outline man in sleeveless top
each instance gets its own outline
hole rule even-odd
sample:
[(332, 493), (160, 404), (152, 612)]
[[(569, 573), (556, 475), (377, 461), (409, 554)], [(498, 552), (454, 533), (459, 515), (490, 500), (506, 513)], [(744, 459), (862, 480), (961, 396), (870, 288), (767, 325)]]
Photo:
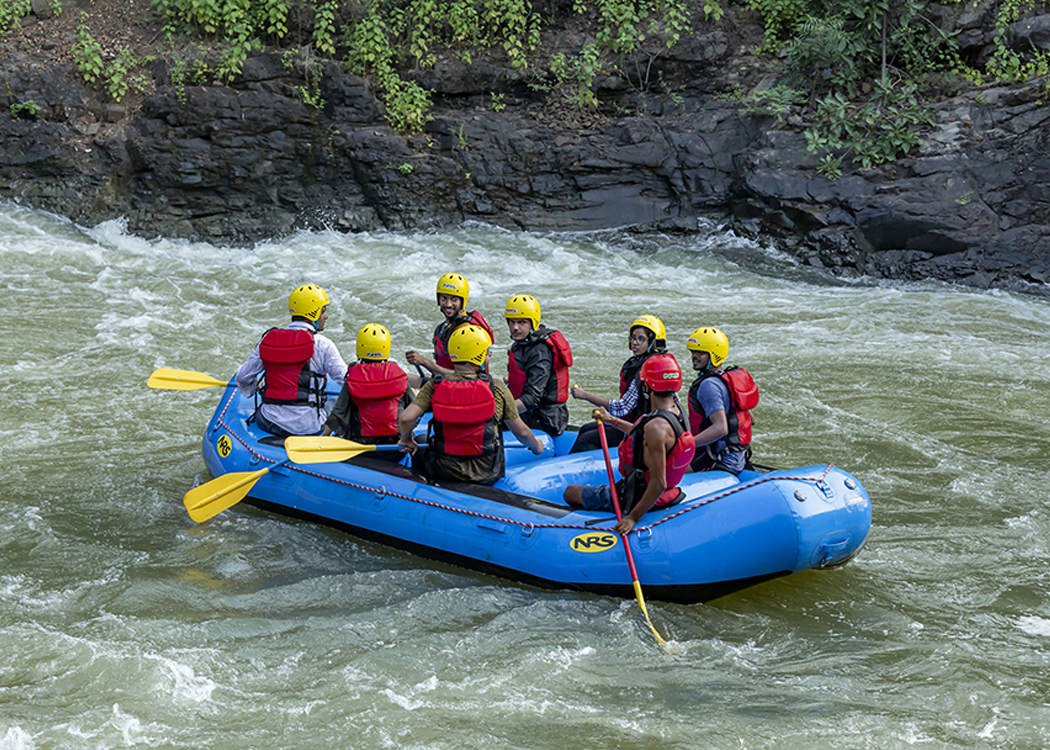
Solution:
[[(688, 469), (695, 450), (693, 439), (675, 397), (682, 384), (681, 368), (671, 354), (663, 354), (648, 358), (640, 370), (642, 385), (650, 399), (652, 410), (633, 423), (613, 416), (603, 406), (597, 410), (603, 421), (627, 434), (619, 449), (621, 481), (616, 484), (624, 515), (614, 528), (617, 533), (627, 534), (647, 511), (655, 507), (665, 507), (679, 501), (682, 493), (676, 486)], [(611, 489), (608, 484), (598, 485), (569, 485), (564, 492), (564, 500), (572, 507), (590, 510), (614, 510)]]

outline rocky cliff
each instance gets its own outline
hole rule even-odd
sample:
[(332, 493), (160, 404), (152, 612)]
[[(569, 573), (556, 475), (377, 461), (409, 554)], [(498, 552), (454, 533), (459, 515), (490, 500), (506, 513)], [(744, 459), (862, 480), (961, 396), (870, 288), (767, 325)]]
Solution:
[[(486, 59), (469, 66), (448, 58), (417, 78), (435, 93), (434, 118), (419, 135), (403, 136), (387, 125), (369, 83), (332, 62), (319, 80), (323, 109), (306, 106), (297, 91), (303, 76), (274, 53), (248, 58), (242, 76), (229, 85), (175, 85), (164, 61), (153, 62), (148, 94), (116, 105), (85, 84), (54, 50), (30, 42), (46, 36), (48, 20), (6, 36), (0, 65), (0, 104), (13, 115), (0, 118), (0, 196), (67, 215), (86, 225), (125, 216), (132, 232), (242, 244), (304, 227), (328, 226), (347, 231), (441, 227), (473, 220), (529, 230), (584, 230), (616, 227), (692, 231), (710, 220), (753, 235), (767, 236), (807, 262), (846, 274), (864, 273), (897, 278), (937, 278), (980, 286), (1043, 291), (1050, 288), (1050, 81), (960, 91), (935, 105), (935, 123), (914, 156), (874, 169), (850, 168), (836, 181), (818, 175), (797, 123), (744, 114), (725, 92), (759, 86), (767, 72), (751, 52), (762, 31), (731, 15), (657, 60), (663, 94), (615, 77), (602, 81), (603, 110), (585, 113), (566, 105), (554, 91), (534, 92), (516, 70)], [(975, 49), (989, 42), (988, 21), (976, 13), (954, 20)], [(1050, 45), (1040, 34), (1036, 23), (1028, 41)], [(33, 101), (36, 112), (11, 106)]]

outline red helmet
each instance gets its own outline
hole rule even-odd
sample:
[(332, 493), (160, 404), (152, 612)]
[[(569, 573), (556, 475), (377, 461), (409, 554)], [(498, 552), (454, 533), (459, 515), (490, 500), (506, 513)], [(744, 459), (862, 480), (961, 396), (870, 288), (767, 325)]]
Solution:
[(643, 364), (640, 371), (640, 379), (654, 392), (680, 391), (682, 384), (682, 372), (680, 367), (673, 355), (668, 353), (655, 355), (648, 358)]

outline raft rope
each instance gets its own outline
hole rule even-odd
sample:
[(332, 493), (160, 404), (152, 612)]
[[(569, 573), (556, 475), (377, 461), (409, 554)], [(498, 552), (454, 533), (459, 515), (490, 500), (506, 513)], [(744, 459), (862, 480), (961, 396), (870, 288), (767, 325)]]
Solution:
[[(536, 523), (492, 515), (394, 492), (385, 488), (373, 487), (326, 475), (292, 464), (286, 464), (283, 468), (324, 479), (329, 481), (380, 495), (394, 497), (427, 506), (530, 529), (554, 528), (596, 531), (607, 531), (611, 530), (578, 524)], [(721, 499), (770, 481), (786, 480), (816, 483), (823, 481), (834, 465), (829, 463), (818, 477), (777, 476), (760, 478), (733, 487), (725, 491), (683, 508), (678, 511), (646, 525), (637, 526), (629, 533), (650, 532), (654, 528), (673, 519)], [(257, 452), (254, 447), (238, 435), (224, 420), (225, 413), (233, 399), (231, 394), (217, 420), (217, 424), (222, 426), (258, 460), (274, 464), (281, 463)]]

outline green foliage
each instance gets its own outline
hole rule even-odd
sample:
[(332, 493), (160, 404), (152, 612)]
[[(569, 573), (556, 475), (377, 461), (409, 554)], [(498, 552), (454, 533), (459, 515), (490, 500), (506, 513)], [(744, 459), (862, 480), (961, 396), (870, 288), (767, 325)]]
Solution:
[(106, 89), (114, 101), (120, 102), (127, 93), (129, 85), (129, 73), (136, 66), (136, 61), (126, 48), (122, 48), (119, 52), (117, 58), (111, 62), (106, 78)]
[(846, 30), (844, 17), (836, 15), (822, 17), (807, 17), (796, 26), (796, 35), (782, 45), (786, 63), (786, 79), (792, 86), (805, 87), (810, 95), (831, 90), (846, 90), (850, 96), (856, 96), (858, 85), (867, 71), (865, 63), (870, 63), (861, 40)]
[(82, 12), (79, 24), (75, 31), (72, 52), (75, 65), (82, 78), (88, 83), (101, 83), (105, 90), (114, 101), (121, 102), (131, 88), (141, 92), (146, 89), (148, 82), (145, 76), (139, 68), (148, 60), (137, 60), (127, 48), (121, 48), (114, 59), (110, 60), (107, 64), (102, 47), (94, 38), (87, 24), (87, 15)]
[(769, 50), (777, 49), (784, 40), (792, 36), (796, 27), (806, 16), (809, 11), (811, 3), (807, 0), (745, 0), (744, 5), (749, 9), (758, 12), (763, 19), (765, 31), (765, 38), (764, 49)]
[(184, 106), (187, 102), (187, 98), (185, 86), (187, 77), (188, 68), (188, 64), (186, 60), (182, 58), (177, 58), (171, 62), (169, 73), (172, 85), (174, 89), (176, 100)]
[(40, 110), (40, 106), (33, 100), (27, 100), (23, 102), (17, 102), (10, 104), (9, 110), (13, 119), (34, 119)]
[[(745, 0), (745, 5), (760, 14), (766, 30), (762, 51), (776, 52), (781, 60), (781, 87), (807, 93), (808, 106), (803, 114), (813, 123), (806, 133), (809, 150), (821, 155), (820, 172), (837, 177), (847, 160), (869, 168), (908, 153), (918, 145), (922, 129), (931, 123), (931, 115), (920, 103), (919, 87), (930, 73), (960, 73), (979, 83), (989, 77), (998, 80), (1023, 80), (1050, 73), (1050, 54), (1036, 50), (1022, 53), (1007, 46), (1009, 27), (1023, 11), (1033, 9), (1033, 0), (997, 0), (995, 53), (982, 71), (963, 64), (955, 39), (931, 22), (930, 0)], [(773, 102), (769, 98), (778, 86), (740, 102), (753, 111)], [(788, 106), (800, 105), (796, 98)]]
[[(1019, 19), (1024, 11), (1033, 10), (1035, 0), (1003, 0), (996, 15), (994, 47), (995, 51), (987, 66), (987, 72), (993, 79), (1014, 82), (1019, 82), (1050, 74), (1050, 51), (1032, 48), (1024, 52), (1013, 49), (1007, 44), (1010, 25)], [(980, 78), (979, 74), (971, 77)]]
[(920, 142), (919, 127), (932, 124), (932, 114), (919, 103), (916, 84), (912, 82), (889, 82), (877, 81), (873, 97), (862, 103), (851, 101), (841, 93), (834, 93), (817, 102), (816, 114), (817, 124), (805, 132), (809, 152), (823, 152), (820, 171), (831, 178), (841, 176), (840, 164), (847, 155), (855, 162), (867, 168), (893, 160), (912, 151)]
[(325, 104), (320, 84), (323, 73), (322, 62), (313, 53), (311, 48), (303, 47), (293, 54), (290, 50), (283, 58), (284, 66), (292, 68), (297, 62), (301, 68), (305, 84), (296, 88), (302, 102), (307, 106), (317, 110), (324, 110)]
[[(682, 97), (664, 81), (658, 59), (688, 36), (700, 21), (718, 22), (724, 14), (721, 0), (575, 0), (570, 3), (540, 3), (535, 0), (151, 0), (169, 35), (191, 32), (204, 36), (216, 53), (172, 72), (172, 82), (185, 99), (185, 82), (229, 81), (238, 75), (249, 52), (264, 44), (306, 51), (317, 60), (339, 56), (352, 71), (369, 78), (392, 126), (406, 132), (421, 129), (429, 119), (432, 93), (422, 86), (416, 73), (451, 55), (469, 63), (484, 51), (501, 54), (509, 64), (528, 73), (523, 83), (536, 92), (557, 91), (581, 110), (600, 106), (598, 83), (611, 76), (642, 90), (656, 85), (675, 102)], [(917, 95), (927, 74), (960, 71), (974, 80), (1017, 80), (1050, 74), (1050, 53), (1010, 48), (1009, 25), (1033, 8), (1035, 0), (993, 0), (996, 17), (995, 55), (981, 70), (962, 63), (955, 40), (936, 26), (932, 0), (736, 0), (758, 15), (766, 30), (761, 52), (775, 52), (781, 80), (762, 91), (738, 99), (745, 111), (768, 113), (782, 123), (791, 110), (810, 122), (810, 146), (821, 155), (827, 173), (833, 173), (848, 161), (873, 165), (913, 148), (927, 119)], [(544, 13), (569, 10), (579, 15), (580, 48), (545, 57), (537, 53)], [(304, 64), (299, 95), (308, 107), (324, 107), (314, 64)], [(78, 37), (77, 61), (85, 76), (103, 80), (88, 38)], [(491, 109), (501, 112), (507, 105), (503, 93), (492, 93)], [(120, 76), (106, 80), (114, 96), (121, 95)], [(29, 0), (6, 0), (7, 10)], [(943, 0), (949, 4), (976, 0)]]
[[(217, 81), (229, 81), (239, 74), (247, 55), (260, 44), (301, 45), (306, 39), (317, 56), (333, 57), (339, 52), (350, 69), (371, 79), (386, 108), (386, 117), (397, 129), (416, 130), (430, 119), (431, 93), (411, 78), (409, 71), (434, 66), (439, 54), (450, 52), (469, 63), (480, 49), (500, 51), (514, 68), (526, 70), (539, 41), (542, 18), (534, 0), (151, 0), (169, 38), (192, 32), (220, 45), (220, 60), (215, 71), (208, 71)], [(641, 54), (646, 72), (655, 58), (692, 31), (691, 16), (702, 9), (705, 19), (719, 20), (724, 12), (716, 0), (607, 0), (573, 0), (573, 10), (594, 19), (594, 33), (576, 54), (562, 54), (549, 62), (549, 75), (555, 86), (572, 88), (570, 96), (581, 108), (599, 104), (593, 83), (602, 75), (620, 72), (628, 56)], [(549, 88), (548, 71), (541, 69), (525, 82), (540, 91)], [(317, 89), (308, 82), (299, 89), (304, 101), (320, 107)], [(648, 72), (622, 76), (647, 87)], [(183, 86), (189, 75), (179, 70), (177, 86)], [(505, 103), (494, 98), (492, 107), (499, 111)]]
[(782, 123), (792, 107), (801, 106), (806, 99), (803, 93), (787, 85), (779, 84), (770, 88), (758, 91), (746, 96), (738, 94), (733, 97), (741, 104), (741, 112), (745, 114), (754, 114), (771, 115), (776, 117), (778, 123)]
[(648, 41), (668, 48), (676, 45), (682, 35), (690, 31), (689, 4), (684, 0), (596, 0), (599, 16), (599, 27), (596, 38), (599, 45), (616, 54), (631, 54)]
[(30, 0), (0, 0), (0, 33), (4, 33), (14, 26), (24, 17), (29, 15), (31, 11), (31, 4)]
[(335, 31), (335, 15), (337, 0), (319, 0), (315, 8), (313, 36), (315, 47), (319, 52), (334, 55), (335, 51), (334, 35)]
[(404, 132), (418, 132), (433, 118), (430, 114), (431, 101), (429, 92), (414, 81), (404, 81), (395, 76), (388, 79), (385, 87), (387, 112), (386, 117), (393, 127)]
[(82, 12), (80, 22), (75, 31), (75, 39), (72, 49), (75, 65), (85, 81), (91, 83), (98, 81), (104, 74), (104, 67), (103, 51), (100, 44), (93, 37), (87, 24), (87, 14)]

